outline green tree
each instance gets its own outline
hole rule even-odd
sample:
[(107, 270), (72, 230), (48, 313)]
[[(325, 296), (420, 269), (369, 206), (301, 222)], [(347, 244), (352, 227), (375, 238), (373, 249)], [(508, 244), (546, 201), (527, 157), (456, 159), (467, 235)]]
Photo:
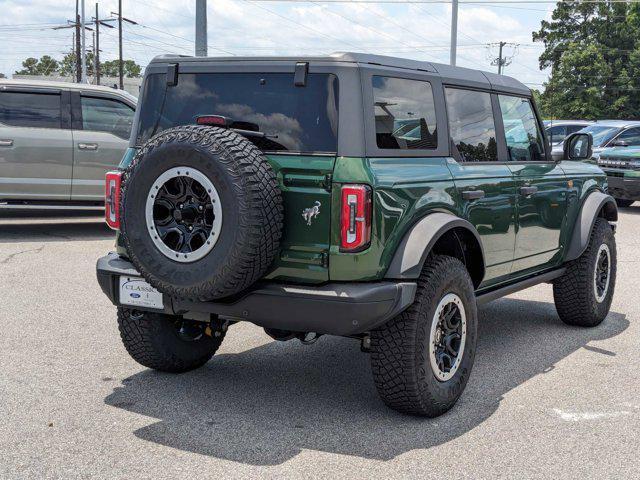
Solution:
[(550, 21), (542, 21), (540, 30), (533, 33), (533, 40), (544, 43), (545, 49), (539, 59), (541, 68), (551, 68), (551, 77), (542, 95), (541, 104), (546, 114), (551, 117), (582, 116), (588, 118), (637, 118), (640, 114), (640, 102), (637, 77), (640, 72), (640, 58), (638, 52), (640, 48), (640, 5), (630, 2), (626, 3), (612, 1), (594, 2), (564, 1), (557, 4)]
[[(72, 77), (76, 75), (76, 56), (75, 51), (69, 51), (63, 58), (60, 64), (59, 71), (60, 76), (72, 76)], [(94, 57), (93, 52), (87, 52), (85, 56), (86, 67), (88, 76), (94, 76)]]
[[(140, 77), (142, 69), (141, 66), (136, 63), (132, 60), (123, 60), (123, 72), (126, 77), (131, 78), (136, 77)], [(102, 75), (106, 76), (117, 77), (119, 74), (119, 60), (106, 61), (108, 62), (101, 63), (101, 70)]]
[(15, 72), (16, 74), (23, 75), (53, 75), (57, 70), (59, 65), (57, 61), (47, 54), (38, 59), (31, 57), (25, 59), (22, 63), (23, 69)]

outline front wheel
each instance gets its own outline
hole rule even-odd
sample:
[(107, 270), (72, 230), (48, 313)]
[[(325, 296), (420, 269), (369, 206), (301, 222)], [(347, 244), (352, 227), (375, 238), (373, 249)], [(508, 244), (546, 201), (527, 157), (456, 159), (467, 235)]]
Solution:
[(389, 407), (404, 413), (434, 417), (443, 414), (453, 406), (463, 392), (470, 375), (475, 355), (477, 336), (477, 311), (473, 285), (465, 266), (457, 259), (446, 256), (432, 256), (427, 261), (418, 282), (418, 289), (414, 303), (404, 312), (371, 334), (371, 364), (375, 384), (382, 399)]
[(224, 338), (224, 331), (213, 333), (206, 323), (187, 320), (181, 317), (162, 314), (139, 311), (118, 307), (118, 324), (122, 341), (127, 351), (134, 360), (145, 367), (165, 372), (180, 373), (195, 369), (203, 365), (210, 360), (221, 344)]
[(605, 219), (598, 218), (593, 228), (588, 246), (584, 253), (577, 259), (568, 263), (566, 272), (559, 278), (554, 281), (553, 288), (554, 301), (560, 318), (564, 323), (577, 326), (592, 327), (599, 325), (608, 314), (615, 289), (617, 256), (615, 240), (612, 228)]

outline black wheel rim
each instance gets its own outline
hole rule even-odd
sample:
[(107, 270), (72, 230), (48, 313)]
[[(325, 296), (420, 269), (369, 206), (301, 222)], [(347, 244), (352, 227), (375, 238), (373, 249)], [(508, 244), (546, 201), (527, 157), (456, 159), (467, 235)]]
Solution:
[(153, 218), (157, 233), (165, 245), (173, 251), (181, 253), (193, 253), (204, 245), (211, 234), (215, 215), (213, 209), (213, 204), (206, 190), (196, 179), (185, 177), (174, 177), (165, 183), (157, 193), (153, 208)]
[(217, 191), (210, 179), (196, 169), (185, 167), (177, 167), (163, 173), (153, 184), (148, 194), (146, 208), (146, 220), (153, 243), (166, 256), (179, 262), (188, 262), (198, 260), (207, 254), (214, 246), (220, 234), (222, 223), (222, 211)]
[(594, 294), (595, 292), (597, 302), (602, 302), (606, 296), (609, 287), (611, 266), (610, 253), (608, 246), (606, 244), (602, 244), (599, 249), (597, 254), (594, 275)]

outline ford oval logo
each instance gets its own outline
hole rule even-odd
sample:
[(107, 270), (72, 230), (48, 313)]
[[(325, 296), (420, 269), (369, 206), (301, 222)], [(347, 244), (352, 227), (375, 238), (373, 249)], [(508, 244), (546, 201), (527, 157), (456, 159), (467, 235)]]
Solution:
[(140, 294), (136, 293), (130, 293), (130, 296), (133, 298), (140, 298)]

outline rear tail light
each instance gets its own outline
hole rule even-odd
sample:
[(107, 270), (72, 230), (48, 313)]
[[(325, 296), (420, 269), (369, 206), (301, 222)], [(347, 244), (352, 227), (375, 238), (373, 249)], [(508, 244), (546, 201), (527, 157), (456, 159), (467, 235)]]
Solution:
[(122, 172), (116, 171), (106, 173), (105, 184), (105, 220), (109, 227), (116, 230), (120, 228), (120, 198), (121, 180)]
[(350, 185), (342, 185), (341, 194), (342, 204), (341, 211), (341, 246), (340, 250), (344, 252), (356, 252), (364, 250), (369, 246), (371, 235), (371, 218), (372, 214), (371, 201), (371, 188), (366, 185)]

